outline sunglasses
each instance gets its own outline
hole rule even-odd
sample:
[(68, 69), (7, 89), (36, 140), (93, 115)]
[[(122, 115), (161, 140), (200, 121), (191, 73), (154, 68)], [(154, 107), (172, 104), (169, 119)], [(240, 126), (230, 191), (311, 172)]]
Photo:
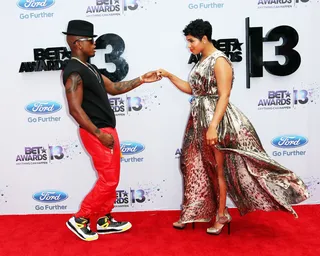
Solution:
[(92, 45), (94, 42), (94, 38), (80, 38), (76, 40), (72, 43), (74, 44), (78, 41), (91, 41)]

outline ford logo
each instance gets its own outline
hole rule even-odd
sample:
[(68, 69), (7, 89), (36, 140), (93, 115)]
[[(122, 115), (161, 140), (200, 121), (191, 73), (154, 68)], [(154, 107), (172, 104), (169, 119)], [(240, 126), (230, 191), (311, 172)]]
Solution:
[(142, 152), (145, 148), (146, 147), (142, 144), (137, 142), (125, 141), (123, 142), (121, 142), (120, 148), (123, 155), (131, 155), (136, 154)]
[(305, 137), (298, 135), (281, 135), (283, 136), (279, 136), (273, 139), (271, 143), (276, 147), (283, 148), (293, 148), (300, 147), (307, 144), (308, 143), (308, 139)]
[(55, 0), (19, 0), (17, 3), (18, 7), (19, 7), (26, 10), (39, 10), (51, 7), (55, 2)]
[(53, 101), (34, 101), (36, 102), (32, 102), (25, 107), (25, 110), (30, 113), (35, 114), (50, 114), (58, 111), (62, 108), (61, 104), (58, 103)]
[(33, 199), (39, 202), (46, 203), (54, 203), (63, 201), (67, 199), (68, 197), (69, 196), (65, 193), (60, 191), (52, 190), (45, 190), (47, 191), (42, 191), (38, 192), (33, 195)]

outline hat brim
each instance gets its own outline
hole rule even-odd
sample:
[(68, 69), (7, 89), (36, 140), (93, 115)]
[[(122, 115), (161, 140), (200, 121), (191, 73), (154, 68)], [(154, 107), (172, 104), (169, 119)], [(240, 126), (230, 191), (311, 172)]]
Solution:
[(61, 32), (66, 35), (79, 36), (95, 37), (97, 37), (97, 35), (82, 34), (78, 34), (65, 32)]

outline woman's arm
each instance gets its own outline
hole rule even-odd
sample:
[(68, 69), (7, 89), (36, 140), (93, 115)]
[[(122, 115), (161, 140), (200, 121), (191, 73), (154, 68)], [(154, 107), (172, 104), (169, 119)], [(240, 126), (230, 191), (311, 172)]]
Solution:
[(211, 124), (209, 125), (215, 128), (217, 128), (225, 113), (228, 104), (231, 91), (232, 81), (232, 69), (230, 65), (227, 60), (223, 57), (219, 57), (216, 61), (214, 69), (215, 76), (217, 81), (218, 93), (219, 97)]
[(214, 145), (218, 143), (217, 128), (223, 117), (226, 111), (229, 101), (230, 94), (232, 85), (232, 81), (233, 77), (231, 65), (228, 62), (224, 57), (219, 57), (216, 61), (214, 68), (214, 71), (217, 82), (218, 92), (219, 98), (214, 113), (213, 118), (209, 126), (206, 136), (207, 144), (210, 145)]
[(159, 69), (157, 72), (158, 75), (163, 77), (167, 77), (179, 90), (188, 94), (192, 94), (192, 90), (188, 82), (185, 81), (170, 73), (163, 69)]

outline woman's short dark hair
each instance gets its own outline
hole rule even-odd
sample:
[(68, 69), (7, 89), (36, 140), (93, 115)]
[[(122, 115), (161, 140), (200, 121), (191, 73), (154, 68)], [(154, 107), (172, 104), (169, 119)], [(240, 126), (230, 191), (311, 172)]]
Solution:
[(206, 36), (210, 42), (212, 41), (211, 36), (212, 38), (212, 28), (211, 24), (207, 21), (203, 21), (202, 19), (197, 19), (193, 21), (192, 21), (187, 25), (183, 31), (183, 32), (185, 36), (190, 35), (200, 40), (204, 37), (202, 36)]

